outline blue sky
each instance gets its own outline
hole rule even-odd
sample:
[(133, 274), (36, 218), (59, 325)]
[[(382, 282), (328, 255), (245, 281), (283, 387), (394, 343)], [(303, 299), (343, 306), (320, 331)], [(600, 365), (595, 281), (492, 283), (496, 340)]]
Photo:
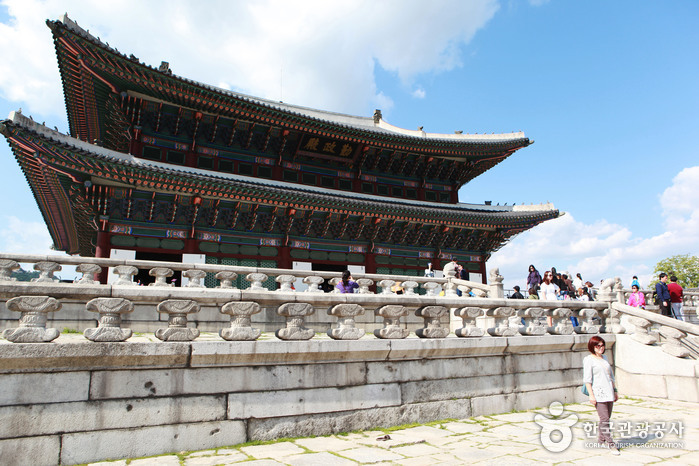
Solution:
[[(332, 111), (369, 116), (379, 107), (388, 123), (413, 130), (422, 125), (427, 132), (505, 132), (521, 130), (535, 142), (467, 185), (460, 192), (461, 202), (528, 203), (551, 202), (567, 214), (517, 237), (492, 258), (488, 267), (499, 267), (507, 286), (522, 284), (528, 264), (577, 273), (594, 282), (617, 275), (627, 284), (634, 273), (648, 284), (656, 261), (673, 254), (696, 254), (699, 241), (699, 166), (695, 141), (699, 127), (699, 1), (569, 1), (407, 1), (209, 1), (206, 8), (189, 1), (120, 2), (4, 0), (0, 1), (0, 44), (4, 53), (0, 69), (0, 119), (17, 109), (65, 132), (67, 125), (51, 33), (43, 21), (65, 14), (118, 49), (156, 67), (164, 59), (178, 75), (249, 94)], [(0, 144), (0, 194), (6, 201), (0, 213), (0, 251), (46, 253), (51, 243), (34, 200), (6, 143)]]

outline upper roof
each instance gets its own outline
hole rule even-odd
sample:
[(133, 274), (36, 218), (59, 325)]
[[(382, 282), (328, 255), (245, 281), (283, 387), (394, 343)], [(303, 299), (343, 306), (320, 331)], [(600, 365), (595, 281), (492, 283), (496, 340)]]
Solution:
[(95, 37), (65, 15), (57, 21), (46, 21), (54, 35), (58, 55), (72, 135), (84, 140), (103, 140), (92, 126), (106, 115), (106, 109), (100, 107), (100, 98), (85, 101), (84, 90), (71, 83), (71, 76), (80, 76), (85, 69), (93, 78), (96, 86), (108, 85), (112, 92), (136, 92), (196, 109), (223, 114), (237, 114), (251, 119), (262, 118), (268, 121), (270, 116), (281, 125), (326, 131), (329, 135), (347, 137), (398, 150), (428, 151), (437, 156), (455, 156), (480, 148), (504, 150), (509, 154), (532, 143), (522, 132), (494, 134), (435, 133), (399, 128), (384, 121), (378, 109), (372, 117), (353, 116), (263, 99), (219, 88), (174, 75), (165, 67), (158, 69), (142, 63), (132, 55), (128, 57)]

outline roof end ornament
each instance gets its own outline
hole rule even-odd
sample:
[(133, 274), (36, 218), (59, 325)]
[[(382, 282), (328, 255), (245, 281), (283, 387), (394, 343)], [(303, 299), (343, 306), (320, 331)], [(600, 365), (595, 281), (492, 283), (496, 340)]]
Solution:
[(379, 124), (382, 119), (382, 113), (380, 109), (375, 109), (374, 116), (373, 114), (373, 119), (375, 124)]

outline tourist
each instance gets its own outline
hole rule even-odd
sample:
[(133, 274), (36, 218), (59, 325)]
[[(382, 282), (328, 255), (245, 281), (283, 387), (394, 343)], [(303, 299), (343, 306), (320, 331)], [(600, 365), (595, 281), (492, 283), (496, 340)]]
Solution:
[(584, 283), (583, 281), (580, 273), (577, 273), (575, 279), (573, 279), (573, 285), (576, 291), (584, 287)]
[(612, 412), (614, 402), (618, 400), (618, 395), (611, 367), (605, 355), (605, 342), (600, 336), (592, 336), (588, 343), (588, 349), (591, 354), (586, 356), (583, 361), (583, 382), (589, 395), (589, 400), (596, 409), (599, 417), (598, 432), (598, 442), (610, 450), (614, 455), (619, 455), (619, 451), (611, 435), (610, 417)]
[(510, 297), (512, 299), (525, 299), (523, 295), (521, 294), (519, 286), (516, 285), (513, 287), (515, 291)]
[(353, 279), (349, 270), (343, 271), (342, 280), (335, 287), (342, 293), (354, 293), (354, 289), (358, 288), (359, 286)]
[(659, 274), (659, 282), (655, 286), (655, 296), (656, 296), (654, 304), (656, 304), (659, 306), (661, 314), (667, 316), (671, 316), (670, 305), (670, 296), (667, 284), (668, 278), (667, 274), (663, 272)]
[[(535, 265), (529, 265), (529, 271), (527, 279), (527, 285), (528, 289), (535, 288), (543, 282), (542, 277), (534, 266)], [(532, 294), (530, 290), (530, 295)]]
[[(560, 291), (559, 287), (552, 282), (553, 275), (551, 271), (546, 271), (543, 278), (543, 282), (540, 286), (539, 293), (539, 299), (544, 300), (557, 300), (559, 295)], [(546, 318), (548, 327), (553, 327), (553, 317), (548, 314)]]
[(578, 287), (576, 291), (576, 300), (581, 301), (590, 301), (589, 295), (586, 288), (584, 287)]
[[(561, 289), (562, 294), (566, 300), (568, 298), (573, 299), (575, 296), (575, 288), (571, 280), (569, 279), (567, 274), (562, 274), (561, 284), (563, 285)], [(563, 293), (564, 288), (566, 293)]]
[(683, 288), (677, 282), (677, 278), (674, 274), (670, 278), (670, 282), (667, 286), (670, 296), (671, 307), (672, 313), (675, 318), (679, 320), (683, 320), (682, 314), (683, 298)]
[(632, 292), (629, 297), (626, 304), (633, 307), (637, 307), (645, 310), (645, 297), (643, 293), (639, 291), (638, 285), (632, 285)]
[(593, 285), (590, 281), (587, 281), (585, 284), (590, 301), (594, 301), (596, 296), (595, 295), (595, 291)]
[(640, 290), (640, 284), (637, 276), (634, 275), (632, 278), (631, 286), (633, 287), (635, 284)]
[(430, 262), (429, 262), (424, 272), (424, 277), (430, 277), (434, 278), (435, 277), (435, 273), (432, 267), (432, 263)]
[(539, 298), (538, 294), (540, 287), (539, 285), (536, 285), (528, 289), (528, 298), (531, 299), (538, 300)]

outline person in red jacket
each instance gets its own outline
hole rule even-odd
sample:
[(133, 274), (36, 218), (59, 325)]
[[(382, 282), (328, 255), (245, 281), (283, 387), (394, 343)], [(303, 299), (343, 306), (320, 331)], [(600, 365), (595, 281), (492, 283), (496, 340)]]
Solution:
[(683, 288), (677, 282), (677, 278), (674, 274), (670, 278), (670, 282), (667, 286), (670, 294), (671, 307), (672, 313), (675, 318), (679, 320), (683, 320), (682, 310), (683, 300)]

